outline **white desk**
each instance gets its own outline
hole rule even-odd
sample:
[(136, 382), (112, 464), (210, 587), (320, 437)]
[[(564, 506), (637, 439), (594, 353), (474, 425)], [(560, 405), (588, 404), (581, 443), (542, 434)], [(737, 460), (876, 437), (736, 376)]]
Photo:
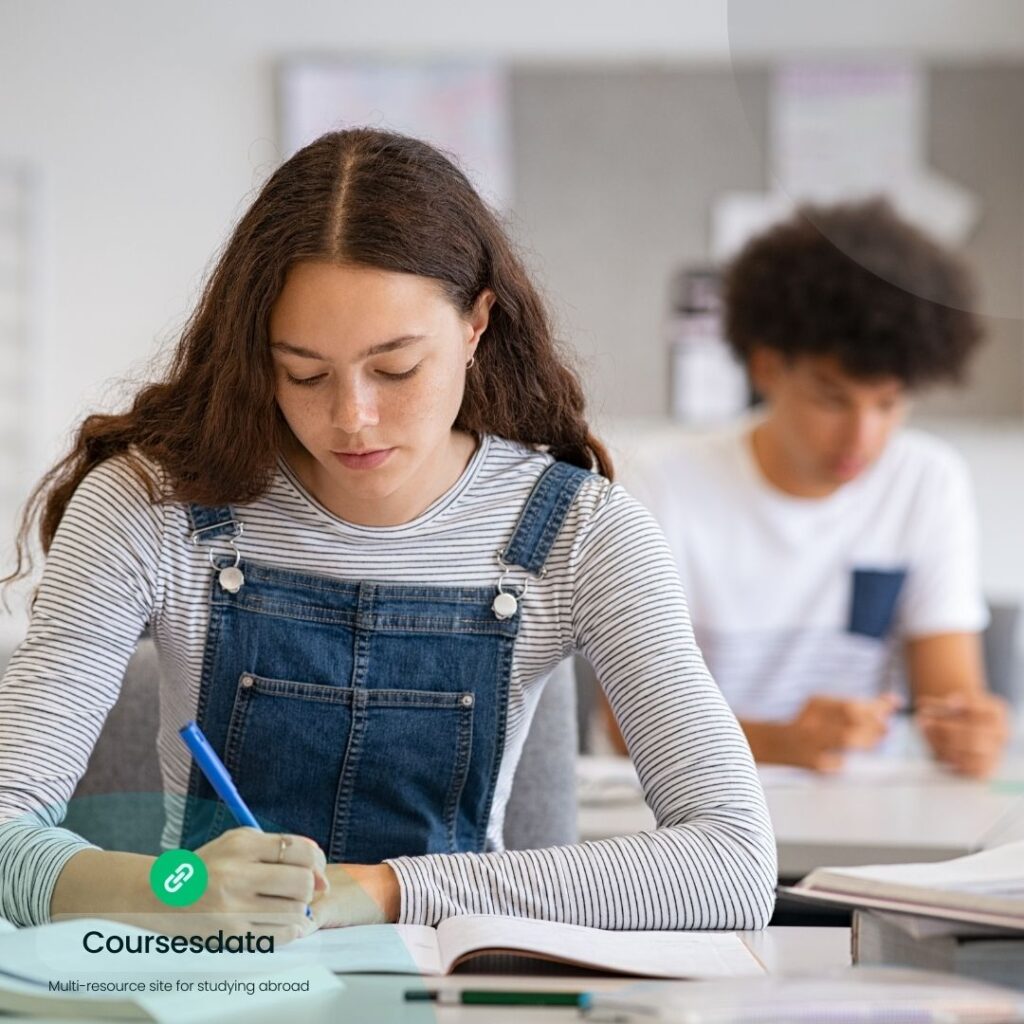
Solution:
[[(386, 1022), (390, 1024), (478, 1024), (498, 1022), (505, 1024), (565, 1024), (581, 1019), (573, 1007), (545, 1007), (441, 1006), (431, 1003), (407, 1003), (403, 995), (409, 989), (459, 990), (464, 988), (509, 990), (612, 991), (633, 983), (636, 979), (602, 975), (558, 976), (488, 975), (467, 973), (449, 977), (423, 979), (413, 976), (343, 975), (344, 991), (321, 998), (296, 998), (289, 1005), (296, 1019), (306, 1024), (338, 1024), (342, 1022)], [(763, 932), (738, 933), (772, 975), (812, 973), (850, 965), (850, 929), (770, 928)], [(262, 1011), (254, 1004), (238, 1019), (246, 1024), (281, 1024), (281, 1006)], [(58, 1019), (1, 1017), (2, 1021), (32, 1020), (34, 1024), (63, 1024)]]
[[(766, 765), (761, 772), (778, 846), (780, 877), (796, 878), (819, 866), (942, 860), (1024, 836), (1024, 755), (1010, 754), (992, 782), (976, 782), (958, 777), (933, 763), (906, 725), (881, 752), (850, 758), (847, 770), (834, 778), (794, 769)], [(591, 767), (599, 774), (614, 772), (624, 781), (615, 788), (622, 799), (604, 802), (594, 798), (601, 786), (581, 787), (580, 838), (593, 839), (654, 829), (654, 818), (636, 790), (631, 796), (626, 781), (631, 771), (622, 759), (592, 759)]]
[[(404, 1003), (404, 990), (424, 986), (434, 990), (487, 989), (512, 990), (541, 988), (558, 991), (613, 991), (633, 983), (635, 979), (606, 976), (547, 976), (475, 975), (469, 973), (435, 979), (417, 979), (362, 975), (344, 977), (347, 988), (346, 1001), (339, 1001), (334, 1011), (344, 1010), (344, 1016), (322, 1017), (303, 1015), (303, 1019), (311, 1022), (349, 1020), (394, 1022), (398, 1024), (426, 1024), (429, 1020), (442, 1024), (469, 1024), (482, 1021), (539, 1024), (547, 1022), (564, 1024), (580, 1019), (573, 1008), (473, 1007)], [(739, 933), (746, 944), (772, 975), (814, 973), (850, 965), (850, 930), (843, 928), (798, 928), (770, 928), (763, 932)]]
[[(421, 985), (431, 989), (495, 988), (507, 991), (530, 988), (564, 992), (597, 991), (608, 992), (634, 983), (636, 979), (609, 977), (526, 977), (511, 975), (461, 974), (444, 978), (432, 978), (410, 985), (409, 980), (362, 976), (345, 978), (352, 1000), (365, 999), (367, 1015), (348, 1019), (379, 1020), (400, 1024), (436, 1021), (440, 1024), (470, 1024), (477, 1021), (540, 1024), (580, 1020), (572, 1007), (432, 1007), (428, 1014), (414, 1004), (403, 1004), (403, 990)], [(739, 932), (740, 936), (771, 974), (809, 974), (850, 966), (850, 930), (846, 928), (770, 928), (762, 932)]]

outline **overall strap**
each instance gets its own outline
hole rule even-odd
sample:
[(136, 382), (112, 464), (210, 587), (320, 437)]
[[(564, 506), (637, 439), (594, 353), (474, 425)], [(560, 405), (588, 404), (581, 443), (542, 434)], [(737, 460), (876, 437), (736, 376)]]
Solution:
[(583, 482), (593, 473), (568, 463), (556, 461), (547, 468), (537, 481), (521, 513), (510, 541), (500, 556), (504, 564), (520, 566), (532, 575), (540, 575), (547, 558), (573, 501)]
[(230, 506), (207, 507), (196, 504), (188, 504), (188, 513), (192, 529), (190, 538), (193, 544), (198, 545), (223, 537), (234, 539), (242, 534), (242, 524), (234, 518), (233, 512)]

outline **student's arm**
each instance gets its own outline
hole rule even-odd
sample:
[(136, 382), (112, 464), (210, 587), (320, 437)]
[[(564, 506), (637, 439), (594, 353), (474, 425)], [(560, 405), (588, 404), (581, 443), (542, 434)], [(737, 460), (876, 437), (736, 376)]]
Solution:
[(902, 703), (895, 695), (887, 693), (872, 699), (846, 699), (827, 696), (813, 696), (807, 699), (798, 714), (789, 722), (740, 720), (756, 761), (802, 767), (825, 773), (838, 771), (842, 766), (844, 756), (848, 751), (871, 749), (885, 736), (890, 715)]
[(1009, 735), (1008, 713), (1005, 702), (986, 691), (981, 644), (979, 634), (959, 632), (917, 637), (906, 643), (907, 665), (918, 725), (936, 757), (957, 771), (970, 776), (982, 778), (990, 775), (998, 764)]
[(47, 558), (26, 638), (12, 657), (0, 687), (0, 915), (21, 925), (43, 924), (54, 917), (84, 915), (116, 919), (165, 931), (176, 926), (170, 915), (189, 916), (188, 933), (201, 934), (237, 922), (243, 929), (288, 940), (298, 928), (309, 929), (303, 910), (316, 891), (324, 889), (323, 853), (307, 840), (292, 836), (279, 864), (280, 838), (246, 829), (231, 830), (200, 850), (210, 876), (201, 916), (194, 908), (173, 910), (156, 900), (148, 879), (153, 857), (99, 849), (61, 826), (69, 799), (83, 772), (145, 623), (157, 620), (161, 605), (162, 506), (151, 504), (142, 482), (131, 475), (124, 460), (109, 460), (87, 475), (70, 501)]
[[(876, 745), (885, 734), (889, 717), (900, 701), (890, 693), (875, 699), (847, 699), (819, 696), (810, 697), (793, 720), (780, 722), (739, 719), (756, 762), (798, 766), (825, 773), (837, 772), (842, 766), (844, 753), (852, 749), (868, 749)], [(607, 700), (601, 701), (605, 725), (613, 747), (619, 754), (628, 754), (628, 750)]]
[[(763, 792), (742, 731), (710, 676), (692, 635), (680, 580), (664, 538), (650, 515), (618, 487), (602, 505), (600, 480), (585, 484), (565, 526), (576, 533), (564, 580), (568, 605), (559, 622), (565, 654), (574, 646), (584, 652), (601, 679), (624, 734), (658, 827), (655, 831), (548, 849), (479, 854), (444, 854), (388, 860), (400, 880), (402, 923), (433, 924), (459, 913), (508, 914), (616, 929), (761, 928), (771, 915), (776, 877), (776, 850)], [(557, 576), (550, 569), (544, 585), (558, 586)]]
[(162, 511), (149, 503), (144, 487), (130, 475), (126, 462), (119, 458), (98, 466), (84, 479), (69, 502), (46, 561), (26, 637), (13, 654), (0, 685), (0, 915), (25, 926), (48, 922), (55, 883), (71, 857), (93, 846), (59, 825), (109, 710), (116, 699), (123, 673), (141, 632), (156, 607)]
[(937, 758), (959, 772), (980, 777), (990, 774), (997, 765), (1008, 735), (1006, 705), (986, 691), (980, 635), (989, 620), (979, 581), (977, 528), (972, 490), (966, 466), (954, 453), (942, 451), (936, 455), (920, 487), (921, 499), (915, 523), (915, 536), (919, 544), (901, 600), (900, 628), (905, 639), (905, 653), (918, 724)]

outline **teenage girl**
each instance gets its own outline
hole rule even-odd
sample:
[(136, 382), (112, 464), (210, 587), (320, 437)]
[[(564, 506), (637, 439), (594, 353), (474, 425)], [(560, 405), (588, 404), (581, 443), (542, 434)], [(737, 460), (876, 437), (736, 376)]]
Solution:
[[(86, 417), (70, 451), (34, 490), (19, 535), (18, 578), (35, 514), (46, 561), (27, 632), (0, 687), (0, 915), (24, 925), (83, 913), (166, 927), (166, 911), (148, 886), (152, 857), (97, 848), (59, 826), (140, 636), (149, 630), (161, 664), (159, 751), (167, 808), (164, 846), (196, 849), (209, 870), (209, 889), (199, 903), (176, 912), (247, 923), (284, 941), (313, 928), (376, 921), (431, 924), (461, 912), (518, 915), (617, 929), (760, 928), (770, 917), (776, 873), (774, 839), (749, 748), (695, 646), (673, 558), (651, 516), (612, 480), (611, 461), (588, 427), (580, 385), (553, 342), (547, 312), (497, 219), (449, 159), (420, 140), (359, 128), (325, 135), (294, 155), (274, 173), (230, 237), (163, 379), (141, 388), (127, 413)], [(541, 850), (504, 851), (503, 815), (520, 752), (545, 679), (574, 650), (586, 655), (602, 681), (659, 826), (652, 832)], [(265, 831), (236, 827), (186, 752), (177, 729), (196, 718)]]

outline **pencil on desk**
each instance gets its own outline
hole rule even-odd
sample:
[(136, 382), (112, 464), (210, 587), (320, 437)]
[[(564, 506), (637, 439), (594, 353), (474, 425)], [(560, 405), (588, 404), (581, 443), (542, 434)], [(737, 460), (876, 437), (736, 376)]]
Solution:
[(578, 1007), (584, 1004), (586, 994), (575, 992), (534, 991), (464, 990), (453, 991), (445, 990), (430, 991), (416, 989), (405, 991), (405, 1000), (413, 1002), (420, 1001), (436, 1002), (442, 1005), (509, 1005), (574, 1006)]

